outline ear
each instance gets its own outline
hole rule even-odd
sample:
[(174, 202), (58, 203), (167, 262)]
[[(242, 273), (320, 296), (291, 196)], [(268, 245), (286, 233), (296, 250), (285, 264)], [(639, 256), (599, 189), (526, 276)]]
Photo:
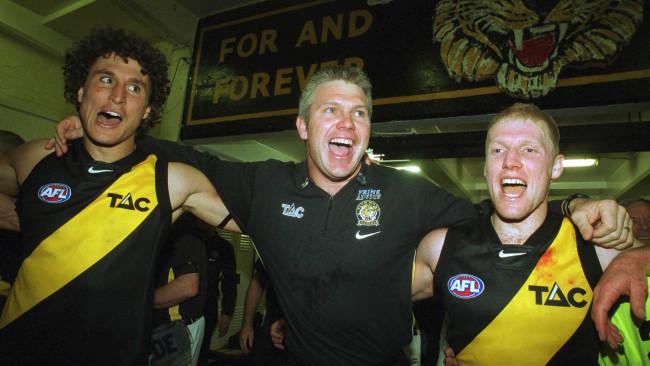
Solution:
[(151, 110), (151, 107), (147, 107), (144, 114), (142, 119), (144, 120), (148, 118), (150, 114)]
[(296, 127), (300, 137), (303, 141), (306, 141), (308, 137), (307, 126), (307, 124), (302, 117), (298, 116), (296, 120)]
[(553, 165), (551, 178), (553, 179), (557, 179), (562, 175), (563, 169), (563, 164), (564, 156), (560, 154), (558, 154), (555, 159)]
[(84, 92), (83, 86), (78, 89), (77, 96), (77, 101), (80, 105), (81, 103), (83, 98)]

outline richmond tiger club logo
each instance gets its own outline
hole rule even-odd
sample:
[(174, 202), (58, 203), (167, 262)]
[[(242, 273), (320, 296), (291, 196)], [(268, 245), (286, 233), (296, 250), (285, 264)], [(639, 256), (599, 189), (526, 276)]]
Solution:
[(49, 183), (40, 187), (38, 191), (38, 198), (45, 203), (56, 204), (62, 203), (68, 201), (70, 198), (72, 193), (71, 189), (68, 185), (61, 183)]
[(441, 0), (436, 2), (436, 12), (433, 19), (434, 40), (440, 43), (440, 60), (447, 69), (450, 78), (457, 82), (465, 81), (476, 82), (493, 79), (501, 90), (512, 96), (525, 99), (534, 99), (546, 95), (555, 87), (564, 68), (605, 67), (613, 62), (622, 49), (630, 42), (643, 18), (643, 0), (612, 1), (608, 0), (567, 0), (532, 2), (508, 0), (501, 1), (481, 0)]
[(469, 274), (459, 274), (449, 279), (447, 284), (449, 292), (454, 296), (461, 299), (469, 299), (474, 298), (480, 295), (484, 292), (485, 288), (484, 282), (479, 277)]
[(379, 226), (379, 218), (381, 213), (381, 209), (379, 205), (375, 201), (369, 200), (364, 200), (358, 204), (356, 208), (357, 226)]

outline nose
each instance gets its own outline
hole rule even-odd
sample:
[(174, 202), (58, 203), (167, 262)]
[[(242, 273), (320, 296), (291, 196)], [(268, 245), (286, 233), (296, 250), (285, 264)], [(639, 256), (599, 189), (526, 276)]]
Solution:
[(503, 164), (503, 168), (510, 169), (521, 167), (521, 161), (518, 152), (514, 149), (509, 149), (504, 157)]
[(119, 83), (116, 83), (114, 87), (111, 89), (110, 98), (115, 104), (122, 104), (125, 100), (125, 96), (126, 92)]
[(355, 127), (354, 126), (352, 115), (350, 114), (354, 113), (350, 111), (346, 111), (342, 113), (337, 124), (337, 128), (347, 129), (351, 129)]

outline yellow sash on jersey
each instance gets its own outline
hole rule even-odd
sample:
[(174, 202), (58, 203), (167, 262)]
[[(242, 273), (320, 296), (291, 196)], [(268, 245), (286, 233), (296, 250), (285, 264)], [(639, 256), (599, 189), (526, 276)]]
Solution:
[[(112, 251), (146, 219), (157, 206), (155, 179), (155, 164), (157, 159), (153, 154), (121, 176), (89, 205), (39, 244), (29, 257), (24, 260), (3, 310), (0, 320), (0, 330), (30, 309), (66, 285)], [(132, 202), (139, 198), (147, 198), (146, 211), (114, 207), (110, 207), (114, 198), (108, 197), (109, 193), (118, 194), (125, 198), (130, 193)]]
[[(557, 236), (535, 267), (526, 281), (509, 303), (485, 329), (456, 356), (461, 365), (470, 364), (493, 365), (545, 365), (571, 337), (583, 321), (589, 310), (592, 298), (592, 290), (584, 274), (578, 254), (574, 226), (565, 218)], [(548, 291), (537, 294), (528, 286), (545, 286)], [(560, 291), (552, 291), (556, 283)], [(570, 304), (571, 302), (583, 305), (579, 307)], [(567, 302), (570, 306), (556, 306)], [(535, 304), (541, 298), (541, 304)]]

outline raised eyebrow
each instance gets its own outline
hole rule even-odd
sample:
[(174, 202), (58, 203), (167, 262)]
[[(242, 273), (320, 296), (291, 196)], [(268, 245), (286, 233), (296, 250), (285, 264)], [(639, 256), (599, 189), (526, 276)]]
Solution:
[[(107, 75), (113, 77), (115, 77), (115, 73), (107, 69), (100, 69), (95, 71), (93, 74), (96, 75)], [(127, 80), (129, 83), (133, 83), (137, 84), (142, 87), (145, 85), (144, 80), (141, 79), (136, 77), (132, 77)]]
[(534, 140), (527, 140), (523, 142), (522, 147), (538, 147), (543, 146), (543, 144), (538, 142)]
[(111, 71), (103, 69), (98, 69), (100, 70), (96, 70), (90, 75), (93, 76), (109, 76), (114, 77), (114, 73), (111, 72)]
[(319, 105), (320, 107), (329, 106), (339, 106), (342, 104), (334, 101), (327, 101), (325, 102), (324, 102)]
[(133, 77), (128, 80), (130, 83), (134, 83), (139, 85), (139, 86), (144, 88), (145, 84), (143, 79)]

